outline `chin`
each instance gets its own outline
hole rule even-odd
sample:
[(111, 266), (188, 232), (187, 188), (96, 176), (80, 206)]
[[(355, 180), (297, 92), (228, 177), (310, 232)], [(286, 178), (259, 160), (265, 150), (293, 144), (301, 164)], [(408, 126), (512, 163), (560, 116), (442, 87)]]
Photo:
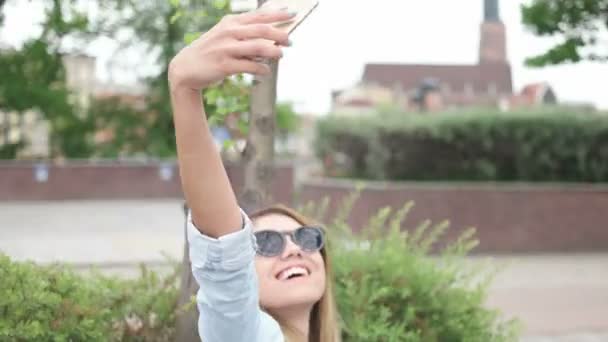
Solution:
[(306, 281), (300, 281), (275, 283), (272, 291), (269, 291), (271, 294), (268, 299), (266, 307), (270, 309), (274, 308), (277, 309), (284, 308), (288, 306), (313, 305), (320, 300), (323, 295), (324, 289), (323, 283), (317, 280), (309, 279)]
[(271, 300), (269, 305), (265, 305), (264, 307), (271, 310), (277, 310), (284, 309), (292, 307), (297, 307), (312, 306), (320, 300), (321, 296), (305, 295), (307, 296), (295, 295), (283, 295), (281, 296), (277, 296)]
[(292, 288), (287, 291), (280, 297), (284, 297), (282, 302), (288, 305), (304, 305), (306, 304), (313, 305), (320, 300), (322, 296), (322, 292), (315, 289), (302, 289)]

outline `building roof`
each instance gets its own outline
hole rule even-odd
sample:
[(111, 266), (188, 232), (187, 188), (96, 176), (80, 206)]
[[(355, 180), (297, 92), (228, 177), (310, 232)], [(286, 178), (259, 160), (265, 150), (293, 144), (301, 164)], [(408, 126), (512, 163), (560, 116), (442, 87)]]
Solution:
[(524, 86), (520, 94), (532, 100), (535, 100), (542, 97), (548, 89), (549, 87), (550, 86), (546, 83), (533, 83)]
[[(521, 96), (525, 98), (529, 103), (534, 104), (541, 104), (547, 101), (552, 101), (557, 102), (556, 96), (551, 86), (545, 82), (540, 83), (535, 83), (529, 84), (524, 87), (521, 92)], [(547, 95), (549, 97), (547, 100)]]
[(363, 76), (363, 82), (368, 83), (373, 83), (392, 88), (397, 85), (406, 91), (418, 88), (426, 79), (433, 78), (438, 79), (441, 83), (449, 86), (452, 91), (462, 91), (470, 86), (476, 92), (487, 92), (489, 87), (494, 84), (498, 93), (507, 94), (511, 94), (513, 91), (510, 65), (503, 63), (489, 63), (477, 65), (432, 65), (400, 64), (366, 64)]

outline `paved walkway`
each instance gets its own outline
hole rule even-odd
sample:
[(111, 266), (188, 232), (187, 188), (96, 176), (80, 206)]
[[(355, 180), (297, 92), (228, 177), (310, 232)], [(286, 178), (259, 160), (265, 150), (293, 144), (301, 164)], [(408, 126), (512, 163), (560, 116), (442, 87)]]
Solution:
[(162, 262), (166, 260), (162, 253), (166, 253), (174, 257), (181, 257), (183, 250), (183, 211), (179, 200), (150, 200), (148, 201), (93, 201), (0, 203), (0, 250), (17, 259), (30, 259), (40, 262), (58, 261), (81, 264), (99, 264), (103, 263), (116, 264), (143, 262)]
[[(140, 262), (161, 265), (167, 260), (163, 253), (175, 259), (181, 258), (183, 245), (183, 214), (180, 200), (143, 200), (139, 201), (84, 201), (0, 203), (0, 251), (20, 260), (29, 259), (41, 262), (61, 261), (82, 265), (102, 265), (107, 272), (124, 275), (134, 274), (133, 265)], [(498, 276), (490, 294), (488, 305), (499, 308), (508, 315), (520, 317), (526, 325), (525, 342), (547, 342), (551, 341), (568, 342), (608, 342), (608, 252), (604, 254), (589, 254), (494, 257), (493, 262), (506, 265), (505, 270)]]
[[(508, 265), (497, 277), (490, 293), (488, 304), (493, 307), (499, 308), (508, 315), (517, 316), (526, 324), (526, 334), (534, 336), (566, 336), (561, 341), (597, 341), (608, 342), (608, 254), (598, 254), (549, 255), (537, 256), (517, 256), (493, 258), (495, 262)], [(527, 341), (554, 341), (540, 338)], [(592, 339), (588, 336), (601, 336), (601, 339)]]

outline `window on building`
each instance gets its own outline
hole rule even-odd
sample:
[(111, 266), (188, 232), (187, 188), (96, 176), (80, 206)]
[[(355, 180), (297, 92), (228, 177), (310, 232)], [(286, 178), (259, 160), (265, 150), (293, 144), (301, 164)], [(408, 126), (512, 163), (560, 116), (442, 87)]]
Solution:
[(471, 97), (475, 95), (475, 91), (472, 83), (466, 83), (465, 86), (465, 95)]
[(36, 111), (30, 110), (21, 115), (23, 116), (24, 124), (29, 126), (30, 125), (34, 124), (38, 119), (38, 114)]
[(498, 91), (496, 83), (493, 82), (488, 85), (488, 94), (491, 96), (496, 96), (498, 93)]
[(451, 92), (451, 88), (449, 84), (447, 83), (442, 83), (441, 88), (442, 93), (445, 94), (450, 94)]

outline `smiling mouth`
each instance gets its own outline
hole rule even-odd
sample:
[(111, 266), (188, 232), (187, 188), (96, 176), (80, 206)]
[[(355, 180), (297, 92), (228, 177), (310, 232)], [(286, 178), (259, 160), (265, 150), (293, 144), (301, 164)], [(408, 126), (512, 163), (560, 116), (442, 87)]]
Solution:
[(293, 266), (295, 267), (290, 267), (285, 269), (277, 274), (276, 278), (279, 280), (284, 281), (293, 279), (298, 278), (306, 277), (310, 275), (310, 271), (306, 268), (301, 266)]

